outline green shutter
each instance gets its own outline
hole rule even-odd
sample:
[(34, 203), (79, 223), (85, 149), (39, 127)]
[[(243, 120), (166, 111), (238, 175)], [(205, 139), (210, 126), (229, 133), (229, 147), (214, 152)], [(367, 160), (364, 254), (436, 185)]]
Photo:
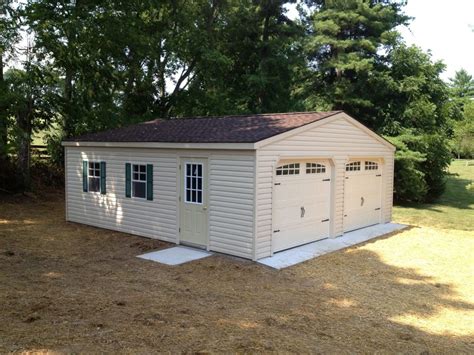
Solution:
[(153, 165), (151, 164), (147, 164), (146, 173), (147, 171), (147, 200), (153, 200)]
[(100, 190), (101, 194), (106, 194), (106, 162), (100, 162)]
[(87, 160), (83, 160), (83, 169), (82, 173), (83, 177), (83, 192), (88, 192), (88, 162)]
[(125, 196), (129, 198), (131, 197), (131, 165), (130, 163), (126, 163), (125, 166), (125, 175), (126, 179), (125, 184)]

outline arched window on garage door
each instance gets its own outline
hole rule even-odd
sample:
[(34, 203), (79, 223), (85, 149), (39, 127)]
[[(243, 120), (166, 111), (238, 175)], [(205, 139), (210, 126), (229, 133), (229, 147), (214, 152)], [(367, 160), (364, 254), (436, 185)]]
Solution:
[(299, 175), (300, 171), (300, 163), (290, 163), (292, 164), (288, 164), (277, 167), (276, 171), (276, 175)]
[(346, 164), (346, 171), (360, 171), (361, 169), (361, 163), (360, 161), (357, 161), (353, 162)]

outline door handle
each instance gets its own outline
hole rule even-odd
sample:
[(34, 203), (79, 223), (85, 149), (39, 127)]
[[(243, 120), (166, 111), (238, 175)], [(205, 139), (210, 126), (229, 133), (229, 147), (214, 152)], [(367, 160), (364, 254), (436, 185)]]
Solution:
[(301, 208), (301, 218), (303, 218), (305, 214), (305, 209), (303, 205)]
[(361, 197), (361, 206), (363, 206), (365, 201), (364, 197)]

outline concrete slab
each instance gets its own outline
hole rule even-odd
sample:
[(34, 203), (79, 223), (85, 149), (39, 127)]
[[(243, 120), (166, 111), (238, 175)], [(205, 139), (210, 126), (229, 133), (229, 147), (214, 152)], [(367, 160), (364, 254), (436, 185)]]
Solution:
[(349, 232), (340, 237), (333, 239), (325, 239), (276, 253), (271, 257), (264, 258), (256, 261), (260, 263), (276, 269), (281, 269), (298, 264), (325, 254), (339, 250), (389, 233), (406, 228), (406, 225), (391, 223), (386, 223), (372, 226)]
[(143, 254), (136, 257), (140, 258), (153, 261), (168, 265), (178, 265), (195, 260), (201, 259), (212, 255), (212, 253), (202, 250), (189, 247), (181, 246), (178, 246), (170, 248), (144, 254)]

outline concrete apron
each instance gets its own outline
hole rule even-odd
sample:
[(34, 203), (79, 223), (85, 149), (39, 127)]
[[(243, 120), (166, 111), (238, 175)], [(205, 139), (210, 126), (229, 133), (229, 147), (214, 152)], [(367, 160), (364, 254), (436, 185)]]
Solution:
[(276, 253), (272, 256), (258, 260), (257, 262), (276, 269), (281, 269), (298, 264), (325, 254), (329, 253), (361, 243), (407, 227), (406, 225), (390, 223), (380, 224), (360, 229), (346, 233), (342, 236), (334, 239), (325, 239), (300, 246)]

